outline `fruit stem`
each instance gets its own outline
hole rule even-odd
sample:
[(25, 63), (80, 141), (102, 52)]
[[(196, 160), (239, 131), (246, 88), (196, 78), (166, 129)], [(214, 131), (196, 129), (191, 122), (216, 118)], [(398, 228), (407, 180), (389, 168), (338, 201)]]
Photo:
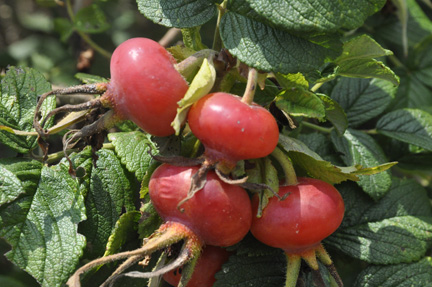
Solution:
[(272, 153), (270, 154), (278, 161), (282, 168), (285, 176), (285, 185), (295, 185), (298, 183), (295, 171), (291, 161), (289, 158), (280, 148), (276, 147)]
[(247, 84), (241, 101), (246, 104), (251, 105), (253, 101), (256, 89), (258, 78), (258, 74), (257, 70), (253, 68), (249, 68), (248, 75)]
[(212, 49), (216, 51), (218, 51), (222, 49), (223, 45), (220, 35), (220, 22), (223, 15), (225, 14), (226, 10), (227, 1), (225, 0), (218, 6), (218, 14), (217, 21), (215, 29), (213, 42)]
[(286, 279), (285, 283), (285, 287), (295, 287), (297, 282), (301, 264), (301, 256), (300, 256), (296, 254), (291, 254), (285, 253), (287, 260)]

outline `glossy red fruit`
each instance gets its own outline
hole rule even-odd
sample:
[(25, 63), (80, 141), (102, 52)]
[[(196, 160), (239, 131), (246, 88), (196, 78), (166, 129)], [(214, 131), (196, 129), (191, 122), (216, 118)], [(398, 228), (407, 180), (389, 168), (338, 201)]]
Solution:
[(255, 104), (249, 105), (242, 102), (240, 97), (222, 92), (218, 92), (206, 96), (202, 98), (191, 107), (188, 116), (188, 122), (191, 130), (195, 135), (204, 145), (206, 155), (212, 159), (219, 160), (226, 160), (234, 162), (244, 159), (250, 159), (263, 157), (269, 155), (274, 149), (278, 143), (279, 133), (278, 127), (276, 121), (269, 111), (262, 107)]
[(182, 167), (163, 164), (154, 171), (149, 183), (149, 195), (154, 206), (159, 215), (166, 221), (172, 221), (181, 223), (191, 229), (201, 240), (210, 245), (221, 246), (229, 246), (238, 242), (246, 235), (250, 228), (252, 217), (251, 205), (249, 197), (246, 191), (242, 188), (238, 186), (228, 184), (221, 181), (214, 171), (208, 172), (205, 186), (192, 197), (181, 205), (183, 212), (179, 210), (178, 205), (187, 195), (191, 184), (191, 177), (198, 171), (199, 167)]
[(153, 40), (145, 38), (133, 38), (124, 42), (116, 48), (112, 56), (110, 68), (111, 74), (110, 90), (108, 94), (116, 113), (122, 118), (131, 120), (137, 124), (140, 128), (149, 133), (156, 136), (167, 136), (173, 134), (174, 130), (171, 126), (171, 122), (174, 120), (178, 106), (177, 102), (182, 99), (188, 88), (187, 83), (174, 67), (175, 59), (163, 47)]
[[(215, 275), (221, 269), (223, 264), (228, 260), (230, 253), (223, 248), (207, 245), (203, 250), (198, 260), (191, 278), (185, 287), (212, 287), (216, 280)], [(181, 274), (180, 270), (176, 268), (176, 270), (168, 272), (163, 275), (163, 279), (168, 283), (174, 286), (177, 286), (180, 280)]]
[[(327, 183), (316, 179), (308, 178), (298, 178), (298, 184), (290, 186), (281, 186), (279, 192), (280, 197), (290, 193), (284, 201), (272, 196), (268, 204), (264, 209), (261, 218), (254, 217), (251, 229), (252, 234), (259, 240), (267, 245), (283, 249), (286, 253), (291, 254), (301, 253), (314, 248), (318, 246), (322, 240), (330, 235), (338, 228), (342, 221), (344, 214), (344, 203), (342, 198), (338, 191), (331, 185)], [(258, 206), (258, 198), (256, 195), (252, 201), (253, 210), (256, 213)]]

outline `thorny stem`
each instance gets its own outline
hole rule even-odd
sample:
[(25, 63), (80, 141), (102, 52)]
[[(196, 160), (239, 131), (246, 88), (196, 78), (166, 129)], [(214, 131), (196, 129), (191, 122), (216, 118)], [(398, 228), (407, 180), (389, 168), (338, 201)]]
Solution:
[(42, 120), (41, 125), (42, 126), (44, 126), (47, 120), (53, 116), (59, 113), (63, 112), (67, 112), (78, 111), (87, 110), (95, 108), (98, 108), (102, 106), (100, 99), (96, 99), (80, 104), (73, 105), (69, 104), (64, 105), (49, 112), (47, 116)]
[(195, 241), (198, 239), (192, 238), (193, 234), (190, 230), (183, 226), (186, 232), (179, 233), (175, 226), (179, 223), (170, 222), (166, 222), (154, 234), (142, 247), (132, 251), (128, 251), (107, 256), (92, 261), (79, 268), (69, 279), (66, 284), (70, 287), (81, 287), (80, 276), (85, 273), (98, 266), (126, 258), (130, 258), (136, 256), (143, 256), (151, 254), (157, 250), (167, 247), (184, 239)]
[(212, 49), (216, 51), (218, 51), (222, 49), (223, 45), (220, 35), (220, 22), (223, 15), (225, 14), (226, 10), (227, 1), (225, 0), (218, 6), (218, 16), (215, 29), (213, 42)]
[[(75, 30), (87, 44), (88, 44), (95, 50), (105, 57), (109, 59), (110, 59), (112, 54), (106, 50), (104, 49), (93, 41), (91, 39), (88, 35), (81, 31), (77, 30)], [(73, 23), (75, 22), (75, 15), (73, 11), (72, 5), (70, 0), (66, 0), (66, 4), (67, 12), (70, 18)]]
[(136, 255), (131, 257), (130, 257), (119, 266), (101, 286), (100, 284), (100, 287), (113, 286), (114, 282), (119, 278), (121, 273), (122, 273), (131, 266), (133, 265), (142, 259), (146, 255)]
[(276, 147), (272, 153), (270, 154), (278, 161), (282, 168), (285, 176), (285, 184), (288, 185), (295, 185), (298, 183), (297, 179), (296, 174), (291, 161), (288, 157), (280, 148)]
[(248, 75), (247, 84), (241, 101), (246, 104), (251, 105), (253, 101), (256, 89), (258, 78), (258, 74), (257, 70), (253, 68), (249, 68)]
[(101, 94), (105, 92), (108, 88), (108, 83), (97, 83), (95, 84), (81, 85), (72, 87), (54, 90), (48, 92), (41, 95), (36, 106), (35, 111), (33, 122), (33, 125), (37, 133), (41, 136), (47, 136), (47, 134), (41, 125), (38, 120), (41, 107), (43, 103), (48, 96), (56, 95), (75, 94), (81, 93), (92, 94)]
[[(179, 255), (175, 260), (168, 264), (160, 268), (150, 272), (144, 272), (134, 271), (126, 273), (120, 276), (124, 276), (136, 278), (148, 278), (157, 277), (162, 275), (179, 267), (184, 265), (191, 260), (193, 261), (198, 259), (200, 251), (200, 248), (196, 248), (192, 247), (187, 243), (188, 242), (184, 243)], [(183, 277), (184, 272), (181, 276)]]

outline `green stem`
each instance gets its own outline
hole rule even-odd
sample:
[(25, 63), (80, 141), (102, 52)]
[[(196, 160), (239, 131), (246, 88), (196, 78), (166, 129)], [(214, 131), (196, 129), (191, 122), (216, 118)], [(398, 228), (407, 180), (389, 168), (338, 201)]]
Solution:
[(315, 92), (325, 83), (323, 82), (319, 83), (318, 83), (314, 85), (311, 89), (312, 92)]
[(287, 265), (286, 276), (285, 287), (295, 287), (297, 283), (299, 273), (301, 264), (301, 257), (298, 255), (292, 255), (285, 253), (287, 260)]
[(315, 130), (326, 133), (331, 133), (334, 128), (332, 127), (328, 128), (317, 125), (306, 121), (302, 121), (301, 124), (302, 125)]
[[(94, 42), (88, 35), (81, 31), (77, 30), (76, 31), (84, 41), (88, 44), (96, 51), (105, 57), (109, 59), (110, 59), (112, 54), (108, 51), (104, 49)], [(75, 21), (75, 15), (73, 10), (72, 5), (70, 0), (66, 0), (66, 6), (67, 12), (73, 24)]]
[(389, 55), (388, 58), (393, 64), (396, 67), (400, 67), (406, 69), (404, 70), (408, 70), (405, 66), (397, 57), (393, 55)]
[(378, 133), (377, 129), (372, 129), (368, 130), (362, 130), (363, 132), (371, 135), (375, 135), (378, 134)]
[[(65, 155), (65, 152), (63, 151), (58, 151), (60, 152), (53, 153), (48, 155), (46, 161), (48, 164), (60, 161)], [(104, 149), (108, 149), (112, 150), (114, 149), (114, 145), (111, 143), (104, 143), (102, 148)], [(34, 158), (41, 161), (43, 160), (43, 157), (41, 156), (33, 155), (33, 159)], [(71, 149), (67, 151), (67, 154), (70, 154), (75, 151), (78, 151), (78, 149)]]
[(257, 70), (253, 68), (249, 68), (248, 75), (247, 84), (241, 101), (246, 104), (251, 105), (253, 102), (257, 84), (258, 78), (258, 74)]
[(196, 156), (198, 153), (199, 149), (201, 145), (201, 143), (199, 139), (196, 139), (196, 140), (193, 146), (192, 152), (190, 156), (192, 158), (196, 157)]
[(282, 150), (277, 147), (276, 147), (274, 151), (270, 154), (278, 161), (282, 168), (285, 176), (285, 184), (288, 185), (295, 185), (298, 183), (297, 179), (296, 174), (291, 161), (288, 157)]
[(218, 6), (218, 16), (215, 30), (214, 35), (213, 44), (212, 49), (216, 51), (220, 51), (222, 49), (223, 45), (222, 40), (220, 36), (220, 22), (223, 15), (225, 14), (226, 10), (227, 1), (225, 0)]

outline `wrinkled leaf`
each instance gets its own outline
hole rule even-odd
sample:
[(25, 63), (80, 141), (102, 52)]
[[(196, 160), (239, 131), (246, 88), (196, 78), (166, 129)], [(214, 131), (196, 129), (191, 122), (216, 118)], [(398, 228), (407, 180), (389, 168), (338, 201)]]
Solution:
[(151, 149), (153, 154), (157, 154), (158, 150), (150, 135), (137, 131), (132, 132), (109, 133), (108, 139), (112, 142), (118, 155), (122, 162), (130, 172), (134, 172), (138, 180), (141, 181), (146, 173), (153, 159), (149, 153)]
[(408, 264), (401, 264), (385, 266), (369, 266), (359, 274), (354, 284), (354, 287), (415, 287), (432, 286), (432, 257), (425, 257), (419, 261)]
[(69, 176), (68, 167), (62, 163), (52, 167), (43, 167), (40, 176), (37, 187), (34, 194), (27, 195), (1, 207), (0, 212), (0, 234), (11, 244), (12, 248), (6, 255), (11, 261), (34, 277), (43, 286), (62, 286), (74, 270), (85, 245), (85, 238), (77, 232), (78, 223), (85, 219), (85, 209), (82, 195), (79, 191), (78, 182)]
[(147, 18), (156, 23), (162, 25), (169, 27), (186, 28), (199, 26), (207, 22), (215, 16), (217, 9), (214, 1), (204, 0), (186, 0), (188, 1), (180, 0), (137, 0), (138, 8), (141, 13)]
[(392, 70), (379, 61), (375, 60), (375, 58), (394, 54), (390, 51), (383, 48), (373, 39), (366, 35), (363, 35), (352, 39), (344, 43), (342, 55), (337, 58), (334, 62), (339, 66), (337, 73), (340, 75), (348, 77), (369, 78), (378, 78), (389, 81), (394, 85), (399, 85), (399, 78)]
[(109, 238), (104, 255), (105, 256), (109, 255), (114, 254), (119, 251), (126, 241), (135, 234), (138, 225), (138, 221), (140, 217), (139, 211), (133, 210), (122, 214), (116, 223), (114, 228)]
[(386, 114), (379, 119), (376, 128), (378, 132), (387, 136), (407, 143), (421, 147), (427, 150), (432, 150), (432, 115), (424, 111), (417, 109), (405, 109), (401, 110), (397, 110)]
[(315, 72), (324, 62), (337, 57), (341, 51), (341, 45), (339, 41), (339, 36), (331, 35), (327, 35), (320, 40), (315, 37), (303, 38), (297, 36), (253, 20), (242, 15), (232, 12), (226, 12), (222, 18), (220, 26), (220, 34), (226, 48), (235, 56), (240, 60), (248, 65), (264, 71), (269, 71), (280, 72), (284, 74), (303, 72)]
[(96, 166), (93, 166), (90, 150), (88, 148), (79, 155), (76, 155), (74, 161), (81, 162), (79, 166), (85, 168), (86, 172), (86, 176), (82, 180), (82, 190), (85, 190), (86, 196), (85, 201), (87, 220), (80, 224), (79, 228), (79, 232), (86, 236), (87, 242), (90, 247), (86, 253), (86, 257), (89, 258), (101, 256), (105, 251), (105, 247), (119, 219), (121, 214), (125, 211), (129, 212), (135, 210), (134, 201), (134, 180), (122, 165), (112, 150), (100, 149), (96, 154), (98, 158), (96, 162)]
[(334, 87), (331, 93), (331, 98), (339, 103), (346, 113), (350, 126), (358, 126), (379, 115), (383, 112), (390, 103), (394, 97), (396, 89), (390, 82), (377, 79), (363, 79), (341, 78)]
[(365, 196), (352, 184), (344, 184), (337, 187), (347, 204), (345, 217), (341, 227), (337, 232), (325, 240), (325, 244), (337, 249), (353, 257), (375, 264), (394, 264), (413, 261), (421, 258), (432, 243), (432, 212), (425, 189), (413, 180), (401, 180), (394, 178), (392, 185), (387, 193), (377, 203)]
[[(33, 121), (34, 113), (37, 102), (39, 96), (46, 92), (50, 91), (51, 86), (40, 72), (30, 68), (22, 68), (10, 67), (5, 76), (1, 81), (0, 90), (1, 94), (0, 103), (0, 124), (11, 128), (17, 130), (30, 132), (33, 131)], [(22, 153), (26, 153), (36, 147), (36, 136), (22, 136), (16, 135), (0, 130), (0, 141), (4, 144), (16, 151)], [(41, 117), (44, 118), (50, 110), (55, 107), (55, 97), (48, 97), (42, 106), (41, 111)]]
[[(332, 133), (331, 139), (337, 151), (341, 153), (341, 157), (345, 164), (349, 166), (354, 165), (360, 165), (365, 168), (369, 168), (381, 165), (387, 161), (384, 153), (380, 146), (375, 141), (372, 137), (360, 131), (348, 129), (342, 137)], [(391, 184), (390, 174), (387, 172), (381, 172), (381, 173), (369, 175), (359, 175), (359, 181), (357, 182), (373, 199), (378, 199), (386, 193)]]
[(353, 29), (361, 26), (367, 17), (381, 9), (385, 2), (384, 0), (372, 1), (363, 1), (359, 0), (346, 2), (344, 1), (315, 1), (311, 0), (303, 1), (293, 1), (275, 0), (271, 1), (265, 0), (237, 0), (228, 2), (228, 10), (241, 14), (257, 21), (263, 22), (271, 26), (275, 26), (281, 29), (302, 32), (318, 31), (323, 32), (336, 31), (342, 28)]

